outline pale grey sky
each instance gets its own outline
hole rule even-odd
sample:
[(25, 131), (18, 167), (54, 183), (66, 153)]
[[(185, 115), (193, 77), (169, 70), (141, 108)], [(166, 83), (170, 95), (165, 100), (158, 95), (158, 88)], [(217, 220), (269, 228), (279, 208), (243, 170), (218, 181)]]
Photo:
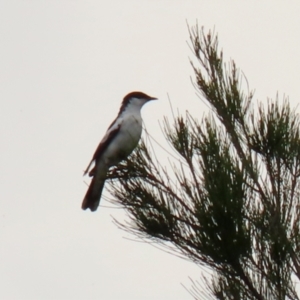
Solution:
[(189, 39), (186, 22), (193, 26), (196, 21), (207, 29), (215, 28), (226, 58), (232, 58), (244, 72), (251, 88), (256, 90), (255, 99), (265, 101), (269, 97), (288, 95), (293, 106), (298, 105), (300, 100), (299, 77), (300, 62), (299, 53), (300, 5), (298, 1), (191, 1), (187, 0), (141, 1), (101, 1), (97, 0), (83, 1), (52, 0), (47, 1), (11, 0), (0, 3), (0, 23), (1, 45), (0, 50), (1, 142), (0, 170), (1, 186), (0, 209), (0, 299), (123, 299), (127, 300), (154, 299), (193, 299), (180, 284), (189, 285), (188, 275), (196, 280), (200, 278), (200, 269), (193, 264), (169, 255), (147, 244), (130, 241), (131, 236), (117, 228), (112, 222), (112, 216), (121, 221), (125, 218), (122, 210), (104, 207), (112, 205), (103, 200), (96, 214), (80, 210), (81, 201), (87, 188), (82, 173), (108, 126), (117, 113), (123, 96), (133, 90), (141, 90), (160, 99), (145, 106), (142, 111), (146, 128), (155, 138), (163, 143), (162, 135), (158, 123), (166, 115), (170, 115), (167, 93), (173, 106), (183, 112), (187, 110), (200, 118), (206, 108), (196, 96), (190, 80), (193, 73), (188, 60), (192, 55), (186, 43)]

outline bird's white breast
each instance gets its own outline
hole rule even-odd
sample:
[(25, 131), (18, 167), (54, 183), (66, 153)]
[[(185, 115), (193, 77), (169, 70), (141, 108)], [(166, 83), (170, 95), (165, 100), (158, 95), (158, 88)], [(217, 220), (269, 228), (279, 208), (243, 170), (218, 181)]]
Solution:
[(119, 118), (118, 123), (121, 124), (119, 132), (117, 133), (115, 137), (107, 148), (103, 156), (103, 157), (106, 162), (108, 166), (113, 166), (117, 164), (122, 160), (131, 154), (131, 153), (137, 145), (140, 139), (142, 131), (142, 119), (140, 114), (140, 110), (136, 110), (134, 111), (130, 110), (126, 110)]

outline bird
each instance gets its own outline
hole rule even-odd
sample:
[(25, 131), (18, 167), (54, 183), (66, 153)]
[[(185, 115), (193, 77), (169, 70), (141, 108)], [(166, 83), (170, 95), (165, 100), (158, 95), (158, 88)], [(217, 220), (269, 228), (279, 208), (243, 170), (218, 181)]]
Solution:
[[(82, 203), (82, 210), (90, 209), (92, 212), (96, 211), (99, 205), (107, 174), (110, 168), (117, 165), (131, 154), (138, 144), (142, 133), (142, 124), (141, 109), (145, 103), (158, 99), (139, 91), (135, 91), (126, 95), (123, 99), (118, 115), (108, 128), (106, 133), (97, 148), (89, 164), (84, 172), (84, 175), (88, 174), (92, 179)], [(94, 168), (90, 168), (94, 162)]]

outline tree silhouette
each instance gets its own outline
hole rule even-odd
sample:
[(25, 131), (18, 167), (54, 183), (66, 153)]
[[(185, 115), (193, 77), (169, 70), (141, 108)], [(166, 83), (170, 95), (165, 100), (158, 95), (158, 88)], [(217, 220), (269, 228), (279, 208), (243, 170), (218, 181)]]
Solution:
[[(290, 107), (288, 101), (268, 100), (267, 104), (253, 105), (253, 93), (249, 91), (244, 79), (234, 62), (224, 63), (223, 54), (218, 48), (218, 36), (211, 32), (206, 33), (196, 26), (189, 30), (194, 59), (191, 63), (195, 74), (195, 86), (201, 97), (210, 108), (212, 113), (200, 121), (190, 113), (176, 117), (172, 120), (164, 119), (164, 133), (169, 143), (177, 153), (177, 159), (170, 157), (171, 167), (164, 167), (145, 139), (130, 158), (111, 171), (110, 190), (117, 204), (124, 206), (131, 220), (118, 225), (140, 237), (149, 239), (167, 247), (177, 254), (212, 270), (214, 278), (205, 280), (208, 292), (216, 299), (299, 299), (295, 289), (300, 277), (300, 264), (299, 260), (300, 246), (299, 226), (300, 210), (299, 184), (300, 168), (300, 145), (299, 116)], [(203, 299), (195, 281), (191, 293), (195, 299)]]

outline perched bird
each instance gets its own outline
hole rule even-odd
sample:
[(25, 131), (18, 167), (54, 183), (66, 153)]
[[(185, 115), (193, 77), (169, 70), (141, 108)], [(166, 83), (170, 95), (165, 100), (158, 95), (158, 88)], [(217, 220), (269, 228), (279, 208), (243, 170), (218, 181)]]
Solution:
[[(92, 158), (92, 159), (84, 173), (85, 176), (89, 172), (89, 176), (93, 177), (87, 192), (82, 203), (82, 209), (86, 210), (88, 208), (92, 211), (96, 211), (99, 205), (103, 188), (109, 168), (116, 165), (129, 156), (137, 145), (140, 139), (142, 131), (142, 126), (141, 109), (143, 105), (149, 101), (158, 99), (157, 98), (148, 96), (144, 93), (135, 91), (130, 93), (124, 97), (120, 110), (117, 117), (109, 127), (104, 137), (101, 141)], [(90, 170), (93, 161), (95, 164), (94, 168)]]

